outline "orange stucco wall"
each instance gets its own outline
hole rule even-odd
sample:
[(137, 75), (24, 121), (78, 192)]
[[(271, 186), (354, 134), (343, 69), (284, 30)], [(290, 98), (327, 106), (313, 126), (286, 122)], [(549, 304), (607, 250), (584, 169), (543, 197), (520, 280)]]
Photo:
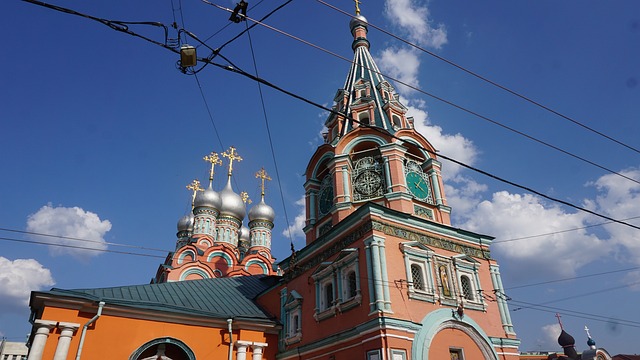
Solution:
[[(227, 359), (229, 347), (229, 336), (226, 326), (220, 327), (209, 327), (197, 325), (170, 323), (162, 320), (158, 321), (138, 319), (109, 315), (108, 304), (101, 317), (87, 331), (82, 352), (82, 359), (101, 359), (106, 357), (112, 359), (128, 359), (141, 346), (149, 341), (158, 338), (170, 337), (182, 341), (193, 351), (198, 360), (213, 359)], [(47, 306), (41, 318), (45, 320), (76, 323), (80, 324), (80, 328), (74, 335), (71, 342), (68, 359), (76, 357), (82, 326), (96, 314), (87, 313), (76, 310)], [(277, 335), (267, 335), (257, 331), (233, 329), (233, 341), (241, 340), (269, 343), (268, 347), (264, 349), (263, 359), (274, 359), (277, 348)], [(49, 336), (45, 349), (43, 359), (52, 359), (58, 342), (59, 330), (55, 328)]]

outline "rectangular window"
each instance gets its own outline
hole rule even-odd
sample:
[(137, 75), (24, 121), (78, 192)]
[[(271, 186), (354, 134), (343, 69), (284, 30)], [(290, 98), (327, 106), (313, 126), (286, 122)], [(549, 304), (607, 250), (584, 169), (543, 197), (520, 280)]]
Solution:
[(464, 360), (462, 349), (456, 348), (450, 348), (450, 360)]

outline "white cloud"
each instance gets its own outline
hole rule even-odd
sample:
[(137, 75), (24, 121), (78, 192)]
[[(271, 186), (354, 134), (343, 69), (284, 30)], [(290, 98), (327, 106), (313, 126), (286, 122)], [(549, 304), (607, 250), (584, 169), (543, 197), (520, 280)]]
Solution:
[[(573, 277), (577, 270), (611, 254), (616, 255), (619, 261), (640, 265), (640, 244), (637, 240), (639, 230), (623, 225), (612, 223), (593, 229), (583, 227), (605, 222), (605, 220), (577, 210), (568, 210), (554, 203), (547, 202), (534, 195), (511, 193), (503, 191), (493, 193), (490, 199), (480, 200), (487, 187), (461, 175), (456, 175), (445, 183), (445, 192), (457, 226), (473, 231), (495, 236), (492, 252), (501, 258), (502, 263), (511, 265), (509, 275), (515, 279), (537, 277)], [(584, 199), (582, 207), (640, 226), (640, 185), (616, 175), (607, 174), (587, 184), (597, 190), (591, 199)], [(640, 272), (631, 272), (622, 281), (635, 290), (640, 290)], [(640, 169), (634, 168), (619, 172), (631, 178), (640, 179)]]
[(44, 268), (39, 262), (33, 259), (17, 259), (12, 261), (6, 258), (0, 256), (0, 289), (0, 313), (11, 313), (27, 306), (31, 291), (40, 290), (53, 286), (55, 282), (49, 269)]
[[(49, 252), (53, 255), (70, 255), (79, 259), (83, 259), (100, 254), (99, 250), (104, 250), (108, 248), (103, 237), (112, 227), (111, 223), (107, 220), (100, 220), (97, 214), (86, 211), (78, 207), (67, 208), (65, 207), (53, 207), (49, 204), (44, 206), (35, 213), (29, 216), (27, 222), (27, 231), (65, 237), (83, 239), (87, 241), (82, 241), (62, 238), (45, 236), (37, 236), (39, 241), (44, 241), (51, 244)], [(89, 248), (85, 249), (73, 248), (75, 247)]]
[[(408, 108), (407, 116), (413, 116), (415, 129), (425, 137), (439, 152), (448, 157), (469, 165), (473, 165), (477, 158), (479, 152), (471, 140), (459, 133), (455, 134), (449, 134), (443, 133), (442, 127), (431, 124), (428, 113), (425, 109), (424, 101), (408, 99), (400, 99)], [(455, 178), (463, 168), (459, 165), (443, 159), (438, 159), (443, 162), (443, 169), (442, 173), (445, 181)]]
[(293, 223), (286, 229), (282, 233), (287, 239), (291, 235), (294, 239), (299, 238), (305, 239), (306, 237), (305, 233), (304, 233), (303, 229), (306, 224), (306, 217), (305, 200), (304, 196), (294, 203), (299, 206), (299, 212), (296, 216)]
[[(506, 191), (493, 193), (492, 199), (480, 202), (474, 210), (469, 212), (470, 218), (463, 224), (464, 228), (482, 233), (490, 234), (497, 237), (491, 249), (507, 261), (516, 264), (509, 275), (517, 279), (521, 277), (531, 278), (532, 274), (530, 269), (536, 269), (535, 276), (556, 276), (567, 277), (575, 275), (576, 270), (607, 254), (610, 250), (610, 244), (583, 229), (567, 232), (562, 231), (584, 227), (591, 218), (588, 214), (581, 212), (567, 212), (557, 205), (544, 202), (538, 197), (528, 194), (512, 194)], [(551, 234), (546, 236), (509, 241), (505, 241), (540, 234)]]
[(541, 348), (546, 349), (551, 349), (558, 348), (558, 344), (557, 340), (561, 332), (561, 328), (559, 324), (550, 324), (544, 326), (541, 328), (542, 334), (542, 338), (538, 340), (538, 344)]
[[(612, 174), (608, 174), (601, 177), (594, 182), (587, 184), (595, 187), (598, 190), (599, 194), (593, 202), (599, 211), (615, 219), (624, 220), (633, 225), (640, 226), (640, 219), (631, 219), (640, 215), (640, 185), (622, 177)], [(613, 223), (604, 226), (608, 234), (609, 232), (612, 243), (616, 245), (618, 250), (617, 255), (623, 260), (640, 264), (640, 243), (637, 239), (640, 231), (631, 227), (620, 224)], [(640, 169), (636, 168), (632, 168), (621, 171), (621, 174), (633, 179), (640, 180)]]
[(430, 18), (430, 11), (426, 5), (421, 5), (419, 1), (409, 0), (386, 0), (385, 5), (385, 15), (397, 26), (408, 33), (409, 40), (418, 44), (438, 49), (447, 43), (447, 32), (444, 24), (439, 24), (434, 27)]
[[(417, 51), (409, 49), (386, 48), (382, 51), (376, 61), (376, 62), (382, 73), (389, 77), (415, 87), (419, 87), (418, 74), (420, 64), (420, 60)], [(397, 90), (400, 94), (407, 95), (416, 91), (402, 84), (398, 83)]]

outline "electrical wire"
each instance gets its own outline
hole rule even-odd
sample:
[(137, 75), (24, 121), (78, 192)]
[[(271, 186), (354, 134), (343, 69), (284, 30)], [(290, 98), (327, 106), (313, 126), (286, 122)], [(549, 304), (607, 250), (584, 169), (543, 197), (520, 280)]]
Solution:
[[(426, 91), (416, 86), (407, 83), (401, 80), (362, 65), (363, 68), (414, 90), (466, 113), (472, 115), (497, 126), (557, 151), (610, 173), (636, 183), (640, 185), (640, 181), (620, 173), (581, 156), (575, 154), (560, 147), (540, 139), (486, 116), (457, 104), (453, 102)], [(247, 17), (245, 18), (264, 27), (319, 50), (350, 63), (354, 65), (354, 61), (324, 48), (269, 25), (260, 21)], [(222, 10), (231, 11), (230, 9), (214, 5)], [(207, 2), (206, 0), (200, 0)]]
[[(284, 195), (282, 187), (278, 164), (277, 163), (277, 158), (275, 154), (271, 132), (268, 118), (263, 93), (262, 88), (260, 83), (256, 83), (258, 88), (265, 125), (266, 130), (275, 171), (276, 173), (276, 181), (279, 187), (281, 202), (286, 224), (287, 224), (287, 232), (292, 250), (294, 252), (293, 238), (291, 232), (291, 228), (287, 211), (287, 208), (284, 199)], [(246, 23), (247, 29), (247, 34), (251, 52), (254, 67), (254, 71), (257, 77), (259, 76), (256, 59), (250, 32)]]
[(3, 237), (0, 237), (0, 240), (22, 243), (45, 245), (66, 248), (93, 251), (99, 252), (120, 254), (129, 255), (158, 258), (165, 259), (167, 256), (138, 253), (106, 249), (98, 249), (90, 247), (85, 247), (67, 244), (52, 243), (48, 242), (40, 241), (19, 239)]
[[(570, 232), (587, 229), (589, 228), (598, 227), (613, 223), (610, 221), (606, 221), (606, 222), (569, 229), (540, 234), (527, 236), (516, 238), (501, 240), (496, 240), (492, 241), (492, 244), (497, 244), (516, 241), (519, 241), (533, 238), (542, 237), (560, 234)], [(625, 221), (632, 220), (640, 218), (640, 216), (636, 216), (634, 217), (626, 218), (621, 220)]]
[[(515, 182), (506, 179), (449, 157), (417, 145), (421, 150), (429, 153), (435, 158), (439, 157), (452, 162), (460, 166), (516, 188), (532, 193), (548, 200), (559, 203), (564, 205), (616, 223), (640, 230), (640, 226), (634, 225), (574, 204), (570, 202), (554, 197)], [(296, 94), (282, 88), (263, 79), (235, 68), (211, 62), (212, 65), (227, 71), (233, 72), (259, 82), (278, 91), (321, 109), (344, 118), (350, 122), (358, 124), (359, 127), (366, 127), (399, 141), (404, 142), (401, 138), (391, 134), (386, 131), (348, 116), (333, 109), (328, 108), (320, 104)], [(201, 59), (203, 62), (207, 59)]]
[[(439, 157), (480, 174), (511, 186), (534, 194), (551, 201), (559, 203), (564, 205), (616, 223), (640, 230), (640, 227), (611, 217), (554, 197), (520, 184), (514, 182), (441, 154), (437, 154), (431, 150), (419, 146), (420, 149), (431, 154), (435, 158)], [(218, 64), (207, 58), (199, 58), (198, 60), (214, 66), (246, 77), (313, 106), (342, 117), (351, 122), (359, 124), (359, 126), (368, 128), (402, 142), (403, 140), (383, 130), (360, 121), (301, 96), (244, 71), (234, 66)], [(21, 0), (24, 1), (39, 4), (60, 11), (66, 12), (96, 20), (102, 23), (114, 23), (111, 21), (97, 18), (79, 13), (75, 11), (63, 8), (54, 7), (36, 0)], [(125, 32), (177, 53), (177, 50), (166, 45), (139, 35), (127, 29)], [(493, 122), (492, 120), (458, 105), (452, 104), (453, 106)], [(256, 20), (246, 17), (246, 19), (256, 22)], [(115, 30), (124, 31), (116, 26)], [(197, 39), (194, 34), (186, 32), (192, 36)], [(227, 9), (213, 4), (211, 4), (222, 9)], [(499, 124), (504, 127), (506, 125)], [(200, 0), (206, 2), (206, 0)]]
[(615, 270), (590, 274), (559, 279), (552, 280), (541, 282), (510, 287), (503, 290), (513, 290), (522, 288), (538, 286), (543, 285), (580, 279), (611, 274), (615, 273), (626, 272), (640, 269), (640, 267), (633, 267), (629, 268)]
[[(586, 125), (545, 105), (489, 79), (458, 64), (420, 46), (396, 35), (380, 27), (368, 22), (369, 26), (408, 45), (450, 65), (491, 85), (549, 112), (580, 127), (607, 139), (639, 154), (640, 150)], [(352, 14), (336, 7), (322, 0), (315, 0), (318, 2), (351, 18), (355, 18)]]
[(65, 236), (59, 235), (49, 234), (38, 232), (26, 231), (7, 228), (2, 227), (0, 230), (1, 231), (16, 233), (46, 237), (58, 238), (67, 240), (87, 242), (92, 243), (103, 244), (113, 246), (132, 248), (136, 249), (154, 251), (163, 252), (165, 253), (169, 251), (162, 249), (152, 248), (133, 245), (124, 244), (108, 242), (75, 237)]
[[(233, 24), (235, 24), (233, 22), (229, 22), (227, 23), (217, 31), (203, 40), (203, 42), (207, 42), (212, 38)], [(260, 0), (260, 1), (251, 7), (248, 8), (248, 12), (258, 7), (264, 0)], [(200, 46), (199, 44), (196, 48)]]

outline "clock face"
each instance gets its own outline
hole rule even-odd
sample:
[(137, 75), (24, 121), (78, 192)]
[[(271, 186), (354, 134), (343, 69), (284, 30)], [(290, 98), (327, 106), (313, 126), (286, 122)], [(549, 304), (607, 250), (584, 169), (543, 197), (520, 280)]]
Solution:
[(409, 190), (417, 199), (422, 200), (427, 199), (430, 195), (430, 188), (428, 183), (424, 177), (418, 172), (411, 171), (406, 174), (406, 180), (407, 186)]
[(355, 181), (355, 190), (359, 193), (363, 195), (368, 196), (374, 194), (382, 185), (382, 180), (379, 174), (374, 171), (368, 170), (358, 175)]
[(327, 214), (333, 205), (333, 201), (334, 195), (332, 186), (325, 186), (320, 190), (318, 199), (319, 205), (318, 207), (320, 215), (324, 215)]

